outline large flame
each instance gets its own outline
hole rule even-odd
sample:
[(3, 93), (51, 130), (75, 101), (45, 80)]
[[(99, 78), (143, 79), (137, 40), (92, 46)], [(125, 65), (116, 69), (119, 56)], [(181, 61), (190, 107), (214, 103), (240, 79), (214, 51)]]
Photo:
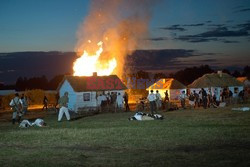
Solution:
[(115, 58), (103, 60), (100, 60), (100, 57), (103, 51), (102, 44), (104, 43), (101, 41), (97, 44), (99, 47), (99, 48), (95, 53), (94, 55), (90, 55), (85, 49), (81, 57), (75, 60), (73, 68), (74, 72), (74, 76), (92, 76), (93, 74), (93, 72), (98, 72), (96, 73), (100, 76), (109, 75), (113, 72), (117, 65), (116, 59)]

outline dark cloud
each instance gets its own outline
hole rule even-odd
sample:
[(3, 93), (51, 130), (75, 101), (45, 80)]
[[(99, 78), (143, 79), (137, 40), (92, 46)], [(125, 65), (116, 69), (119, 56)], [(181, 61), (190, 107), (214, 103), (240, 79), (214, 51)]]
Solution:
[(218, 41), (218, 39), (216, 38), (209, 38), (197, 37), (190, 35), (186, 35), (188, 36), (181, 36), (173, 39), (178, 40), (185, 41), (194, 43), (203, 42)]
[(250, 10), (250, 8), (242, 8), (244, 9), (236, 10), (234, 13), (249, 12)]
[(0, 54), (5, 56), (0, 56), (0, 72), (1, 70), (0, 76), (1, 80), (3, 80), (7, 83), (14, 83), (19, 76), (26, 77), (40, 76), (45, 75), (49, 78), (53, 77), (56, 75), (60, 74), (71, 73), (72, 71), (72, 65), (75, 60), (77, 57), (75, 53), (73, 52), (15, 52), (17, 53), (12, 53)]
[(157, 37), (155, 38), (150, 38), (145, 40), (154, 41), (164, 41), (169, 39), (166, 37)]
[(213, 21), (209, 20), (207, 21), (205, 22), (207, 23), (211, 23)]
[(205, 63), (212, 62), (216, 62), (218, 60), (214, 59), (203, 59), (205, 60), (200, 60), (200, 62), (207, 62)]
[[(165, 70), (170, 71), (182, 69), (187, 66), (197, 66), (197, 64), (211, 63), (216, 62), (216, 59), (207, 59), (199, 61), (197, 60), (192, 62), (192, 58), (196, 57), (205, 56), (211, 56), (218, 55), (215, 53), (200, 53), (195, 50), (175, 49), (165, 49), (163, 50), (138, 50), (136, 51), (132, 54), (127, 57), (126, 66), (134, 70), (143, 70), (155, 72), (163, 71)], [(188, 58), (184, 60), (182, 60), (178, 59), (181, 58)], [(190, 60), (188, 59), (190, 56)]]
[(209, 31), (196, 35), (198, 37), (236, 37), (247, 36), (249, 35), (247, 31), (243, 30), (238, 30), (234, 31), (228, 30), (229, 29), (225, 27), (222, 27), (218, 28), (214, 29), (216, 30)]
[(224, 43), (239, 43), (239, 41), (233, 41), (222, 39), (223, 40), (219, 40), (222, 41)]
[(217, 28), (223, 27), (226, 25), (224, 24), (209, 24), (208, 26), (215, 27), (219, 27)]
[(235, 27), (238, 28), (239, 28), (244, 31), (250, 31), (250, 22), (249, 21), (243, 24), (239, 24)]
[(171, 25), (173, 26), (165, 27), (160, 27), (159, 29), (167, 30), (180, 31), (186, 31), (186, 29), (182, 27), (179, 26), (181, 25)]
[(185, 24), (181, 26), (188, 26), (193, 27), (204, 26), (206, 24), (202, 23), (197, 23), (199, 24)]
[(223, 37), (225, 38), (228, 37), (245, 37), (249, 36), (248, 30), (249, 26), (248, 24), (243, 24), (245, 25), (241, 25), (241, 28), (237, 30), (228, 30), (228, 28), (224, 26), (225, 27), (219, 27), (209, 31), (194, 35), (188, 35), (180, 36), (173, 39), (178, 40), (179, 40), (196, 43), (197, 42), (205, 42), (216, 41), (220, 41), (226, 43), (238, 43), (238, 41), (232, 41), (224, 39), (219, 39)]

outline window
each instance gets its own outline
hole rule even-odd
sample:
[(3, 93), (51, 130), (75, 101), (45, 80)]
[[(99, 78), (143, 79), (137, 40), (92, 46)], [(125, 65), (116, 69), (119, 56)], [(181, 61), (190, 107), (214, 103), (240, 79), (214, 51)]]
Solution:
[(83, 93), (83, 101), (90, 101), (90, 93)]

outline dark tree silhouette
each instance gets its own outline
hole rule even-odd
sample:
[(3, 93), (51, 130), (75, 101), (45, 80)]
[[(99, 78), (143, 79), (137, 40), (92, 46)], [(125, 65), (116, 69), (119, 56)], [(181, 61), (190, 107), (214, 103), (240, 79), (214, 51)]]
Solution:
[(209, 73), (213, 73), (215, 71), (213, 70), (207, 65), (203, 65), (199, 67), (184, 68), (186, 69), (182, 70), (181, 70), (175, 73), (173, 77), (179, 81), (186, 85), (188, 85), (198, 78), (204, 75), (205, 74)]
[(222, 71), (223, 73), (227, 73), (227, 74), (231, 75), (230, 71), (227, 69), (223, 69)]
[(249, 80), (250, 78), (250, 66), (245, 66), (243, 70), (243, 76), (246, 76)]
[(232, 76), (236, 77), (236, 78), (241, 76), (241, 73), (239, 71), (235, 70), (232, 74)]
[(56, 90), (59, 84), (63, 79), (64, 75), (58, 75), (56, 76), (49, 81), (49, 89), (52, 90)]
[(157, 73), (154, 75), (154, 79), (157, 80), (162, 78), (166, 78), (166, 75), (163, 73)]

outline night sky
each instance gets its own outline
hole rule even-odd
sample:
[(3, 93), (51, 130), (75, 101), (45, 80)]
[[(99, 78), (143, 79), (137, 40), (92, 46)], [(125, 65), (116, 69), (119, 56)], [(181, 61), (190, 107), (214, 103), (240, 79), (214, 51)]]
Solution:
[[(138, 64), (139, 68), (154, 72), (172, 71), (184, 68), (190, 66), (198, 66), (202, 64), (207, 64), (214, 68), (220, 68), (239, 69), (250, 64), (250, 0), (208, 0), (204, 1), (198, 0), (161, 0), (153, 9), (152, 16), (149, 27), (149, 35), (142, 38), (138, 50), (159, 50), (159, 55), (152, 56), (154, 64)], [(86, 0), (76, 0), (72, 1), (66, 0), (0, 0), (0, 82), (11, 83), (17, 79), (17, 76), (32, 76), (45, 74), (51, 76), (62, 73), (70, 72), (69, 65), (75, 58), (73, 54), (68, 52), (74, 52), (75, 46), (77, 42), (76, 34), (79, 27), (88, 13), (89, 9), (90, 1)], [(43, 51), (43, 53), (37, 54), (33, 58), (31, 54), (14, 54), (11, 52), (26, 52)], [(54, 53), (49, 51), (56, 51), (57, 58), (51, 59), (43, 55)], [(35, 65), (31, 62), (37, 60), (43, 63)], [(58, 61), (64, 61), (59, 63), (60, 67), (55, 70)], [(59, 58), (58, 55), (64, 55)], [(70, 54), (70, 58), (66, 56)], [(147, 45), (144, 44), (146, 40)]]

